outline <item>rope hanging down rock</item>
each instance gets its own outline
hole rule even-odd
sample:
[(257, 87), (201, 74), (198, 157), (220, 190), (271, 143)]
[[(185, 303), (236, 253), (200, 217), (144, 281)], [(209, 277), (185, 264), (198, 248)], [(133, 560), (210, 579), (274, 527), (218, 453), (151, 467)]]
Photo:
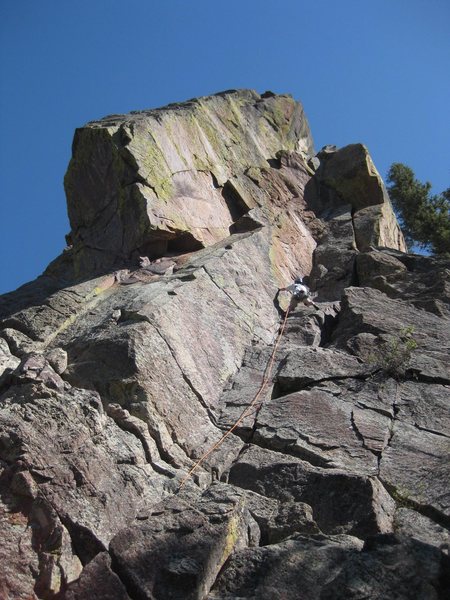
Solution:
[[(289, 307), (288, 307), (281, 326), (269, 361), (265, 371), (261, 385), (258, 391), (252, 401), (244, 410), (234, 424), (224, 433), (222, 437), (201, 456), (188, 472), (181, 482), (179, 487), (179, 491), (181, 490), (189, 479), (197, 469), (224, 441), (240, 424), (244, 419), (252, 413), (258, 400), (264, 391), (270, 379), (272, 370), (279, 344), (284, 333), (285, 328), (289, 312)], [(263, 405), (261, 401), (260, 406)]]

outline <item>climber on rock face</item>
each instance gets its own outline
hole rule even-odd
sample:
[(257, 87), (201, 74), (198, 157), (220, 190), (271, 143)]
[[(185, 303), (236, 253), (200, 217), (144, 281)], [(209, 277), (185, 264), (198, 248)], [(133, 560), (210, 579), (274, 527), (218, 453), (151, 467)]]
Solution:
[(314, 306), (314, 308), (318, 310), (319, 306), (312, 300), (311, 293), (308, 287), (304, 283), (302, 277), (297, 277), (292, 285), (282, 288), (278, 291), (286, 291), (291, 292), (292, 296), (289, 308), (290, 312), (294, 310), (299, 302), (303, 302), (304, 305), (309, 306)]

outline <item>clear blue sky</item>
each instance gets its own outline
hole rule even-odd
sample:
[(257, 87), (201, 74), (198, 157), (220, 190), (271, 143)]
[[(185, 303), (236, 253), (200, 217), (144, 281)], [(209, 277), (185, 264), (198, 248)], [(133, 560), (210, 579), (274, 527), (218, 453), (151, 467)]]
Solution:
[(0, 59), (1, 63), (0, 120), (1, 209), (0, 216), (0, 294), (36, 277), (65, 246), (64, 234), (69, 231), (62, 180), (69, 160), (74, 129), (88, 121), (113, 113), (159, 106), (231, 88), (252, 88), (290, 94), (304, 103), (317, 149), (328, 143), (340, 146), (355, 142), (366, 143), (382, 176), (392, 162), (403, 162), (412, 167), (421, 180), (430, 180), (438, 192), (450, 186), (450, 0), (277, 0), (189, 0), (0, 0)]

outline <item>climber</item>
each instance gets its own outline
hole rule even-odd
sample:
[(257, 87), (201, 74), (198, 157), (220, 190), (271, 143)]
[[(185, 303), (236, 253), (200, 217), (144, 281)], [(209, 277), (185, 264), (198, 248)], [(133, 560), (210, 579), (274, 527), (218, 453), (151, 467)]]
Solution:
[(291, 313), (297, 306), (300, 301), (307, 306), (314, 306), (314, 308), (318, 310), (319, 306), (312, 300), (311, 293), (308, 287), (304, 283), (302, 277), (297, 277), (292, 285), (282, 288), (278, 291), (287, 291), (293, 294), (292, 296), (289, 309)]

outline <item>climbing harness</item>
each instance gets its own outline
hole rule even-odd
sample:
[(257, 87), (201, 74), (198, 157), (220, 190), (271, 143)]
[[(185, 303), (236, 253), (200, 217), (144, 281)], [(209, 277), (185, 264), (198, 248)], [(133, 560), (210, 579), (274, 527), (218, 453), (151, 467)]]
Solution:
[(224, 433), (222, 437), (203, 454), (196, 462), (188, 472), (181, 482), (178, 491), (181, 490), (189, 479), (197, 469), (224, 441), (240, 424), (246, 417), (251, 415), (255, 410), (258, 411), (263, 403), (261, 401), (257, 407), (257, 402), (265, 389), (270, 379), (272, 370), (279, 344), (284, 332), (290, 308), (288, 307), (285, 314), (284, 319), (281, 326), (269, 361), (265, 371), (261, 385), (251, 403), (247, 406), (233, 425)]

